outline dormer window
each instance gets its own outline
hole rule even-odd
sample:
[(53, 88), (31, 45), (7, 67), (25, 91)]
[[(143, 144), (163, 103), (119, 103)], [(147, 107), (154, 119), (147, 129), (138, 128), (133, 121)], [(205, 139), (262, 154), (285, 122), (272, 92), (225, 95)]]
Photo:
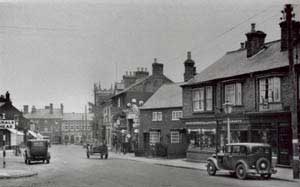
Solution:
[(270, 78), (265, 78), (259, 79), (259, 96), (260, 96), (259, 100), (260, 104), (269, 103), (280, 102), (281, 100), (280, 82), (280, 78), (278, 77), (268, 77)]

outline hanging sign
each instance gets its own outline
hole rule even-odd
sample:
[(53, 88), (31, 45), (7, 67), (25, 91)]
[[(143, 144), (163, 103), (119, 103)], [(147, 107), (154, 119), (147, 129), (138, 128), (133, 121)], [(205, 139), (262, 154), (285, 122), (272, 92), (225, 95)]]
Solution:
[(0, 120), (0, 129), (4, 129), (11, 128), (15, 129), (16, 123), (16, 121), (14, 120)]

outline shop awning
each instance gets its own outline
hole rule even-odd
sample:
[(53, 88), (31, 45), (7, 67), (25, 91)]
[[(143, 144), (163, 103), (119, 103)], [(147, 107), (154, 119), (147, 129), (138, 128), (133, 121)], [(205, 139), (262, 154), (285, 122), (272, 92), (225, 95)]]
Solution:
[(43, 139), (43, 136), (39, 133), (33, 132), (35, 131), (28, 130), (28, 133), (34, 137), (35, 138), (39, 139)]
[(9, 128), (6, 129), (8, 130), (12, 133), (18, 135), (24, 135), (24, 133), (15, 129)]

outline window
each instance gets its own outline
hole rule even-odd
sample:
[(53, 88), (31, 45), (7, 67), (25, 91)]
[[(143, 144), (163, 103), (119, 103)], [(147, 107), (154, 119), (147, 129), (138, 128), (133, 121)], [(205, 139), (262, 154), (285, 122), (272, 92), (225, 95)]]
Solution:
[(234, 105), (242, 105), (242, 84), (240, 83), (235, 83), (233, 84), (226, 84), (225, 87), (225, 102), (229, 102)]
[(155, 145), (155, 144), (160, 142), (160, 131), (150, 131), (150, 145)]
[(153, 112), (152, 115), (152, 121), (162, 121), (162, 112)]
[(193, 91), (193, 111), (197, 112), (200, 111), (212, 111), (213, 109), (213, 90), (212, 86), (207, 86), (205, 87), (198, 88), (194, 90)]
[(179, 131), (171, 131), (171, 144), (181, 143), (180, 142), (180, 136)]
[(259, 97), (260, 95), (259, 102), (262, 104), (266, 102), (280, 102), (281, 100), (280, 83), (280, 78), (278, 77), (273, 77), (269, 78), (259, 79)]
[(182, 116), (182, 111), (172, 111), (172, 120), (179, 120)]

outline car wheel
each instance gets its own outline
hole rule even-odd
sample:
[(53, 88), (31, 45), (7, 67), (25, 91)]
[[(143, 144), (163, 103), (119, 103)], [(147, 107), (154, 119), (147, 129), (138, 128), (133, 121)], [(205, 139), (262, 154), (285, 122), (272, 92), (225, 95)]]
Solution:
[(216, 167), (214, 163), (210, 161), (209, 161), (207, 165), (207, 171), (208, 175), (213, 176), (216, 174)]
[(25, 159), (25, 164), (27, 164), (27, 159)]
[(258, 174), (260, 171), (264, 171), (265, 172), (270, 170), (271, 165), (270, 161), (266, 158), (262, 157), (263, 158), (258, 159), (256, 163), (256, 167)]
[(236, 168), (236, 172), (235, 172), (238, 179), (242, 179), (242, 180), (246, 179), (247, 175), (246, 170), (246, 168), (244, 164), (239, 164)]
[(49, 164), (50, 162), (50, 160), (47, 160), (46, 163)]
[(31, 163), (31, 160), (28, 159), (27, 162), (30, 166)]
[(41, 161), (44, 163), (45, 163), (45, 160)]
[(265, 180), (267, 180), (271, 178), (271, 174), (261, 174), (261, 178)]
[(101, 159), (103, 159), (103, 155), (102, 154), (100, 155)]
[(108, 154), (106, 154), (105, 157), (106, 160), (108, 158)]
[(90, 156), (88, 152), (87, 154), (87, 158), (90, 158)]

